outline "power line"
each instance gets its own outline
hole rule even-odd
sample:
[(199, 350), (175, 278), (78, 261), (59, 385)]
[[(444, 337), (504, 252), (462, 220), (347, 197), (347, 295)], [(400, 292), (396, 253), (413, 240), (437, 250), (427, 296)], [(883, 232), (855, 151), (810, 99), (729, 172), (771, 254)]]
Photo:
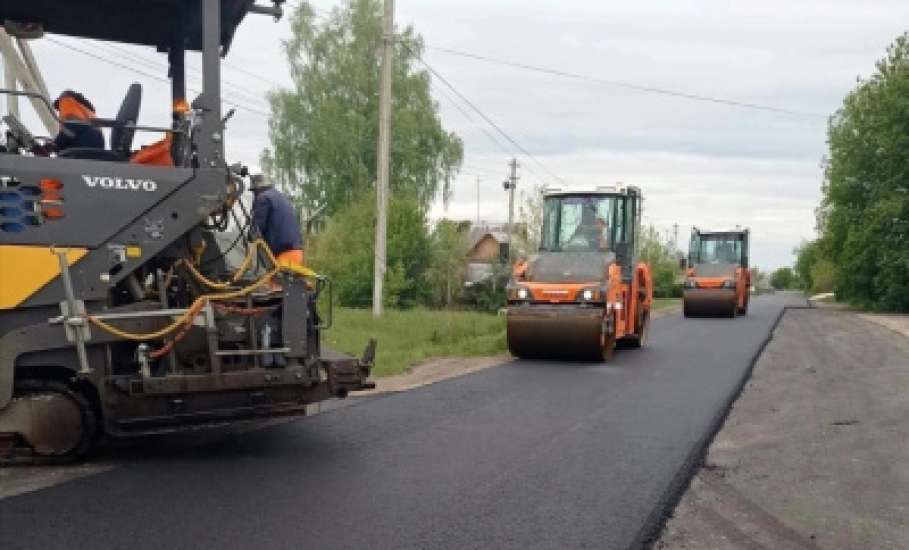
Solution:
[[(159, 81), (170, 84), (170, 80), (165, 77), (140, 70), (134, 67), (108, 58), (75, 46), (66, 43), (51, 37), (46, 37), (47, 40), (57, 45), (82, 54), (95, 59), (144, 76)], [(250, 112), (267, 118), (272, 115), (268, 112), (235, 102), (229, 99), (222, 94), (222, 101), (227, 104), (242, 110), (244, 109)], [(194, 93), (201, 93), (197, 89), (187, 88)]]
[(430, 81), (430, 86), (443, 97), (449, 101), (462, 115), (467, 120), (475, 127), (481, 131), (485, 136), (505, 153), (511, 155), (512, 151), (506, 146), (487, 128), (479, 123), (452, 97), (443, 89), (436, 86)]
[[(168, 65), (160, 60), (150, 58), (124, 48), (108, 43), (101, 43), (97, 41), (87, 40), (85, 42), (106, 53), (117, 53), (121, 59), (124, 58), (130, 63), (138, 63), (155, 71), (159, 75), (169, 70)], [(268, 105), (264, 100), (263, 93), (255, 91), (235, 83), (227, 79), (222, 79), (222, 83), (226, 89), (233, 89), (232, 94), (239, 96), (239, 99), (255, 103), (259, 103), (258, 107), (267, 109)], [(187, 70), (198, 75), (194, 78), (201, 81), (201, 70), (187, 64)]]
[(819, 113), (788, 109), (735, 100), (637, 84), (623, 81), (612, 80), (555, 69), (495, 58), (484, 55), (447, 48), (426, 45), (427, 49), (471, 59), (545, 74), (644, 92), (669, 96), (678, 98), (777, 113), (821, 118), (826, 119), (827, 115)]
[(420, 56), (412, 51), (420, 62), (440, 81), (447, 87), (502, 136), (528, 158), (532, 160), (545, 171), (554, 179), (564, 184), (564, 180), (552, 172), (544, 165), (532, 154), (506, 132), (446, 79)]

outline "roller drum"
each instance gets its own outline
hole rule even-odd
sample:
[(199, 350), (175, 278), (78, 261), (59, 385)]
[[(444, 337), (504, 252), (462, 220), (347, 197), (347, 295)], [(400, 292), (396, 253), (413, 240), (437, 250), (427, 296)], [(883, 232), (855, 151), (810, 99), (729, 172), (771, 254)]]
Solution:
[(737, 299), (735, 289), (685, 289), (683, 296), (683, 309), (685, 317), (734, 317), (737, 309)]
[(575, 305), (565, 306), (539, 305), (520, 305), (507, 308), (507, 339), (509, 350), (514, 356), (522, 358), (550, 358), (557, 359), (602, 360), (603, 310), (599, 308), (581, 307)]

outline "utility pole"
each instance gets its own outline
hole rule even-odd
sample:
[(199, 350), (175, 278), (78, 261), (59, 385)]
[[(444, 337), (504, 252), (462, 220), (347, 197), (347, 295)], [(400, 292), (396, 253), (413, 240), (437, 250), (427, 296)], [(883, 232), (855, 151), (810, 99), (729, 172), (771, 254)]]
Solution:
[(389, 179), (389, 166), (391, 123), (391, 89), (394, 37), (394, 0), (384, 0), (383, 31), (383, 51), (381, 73), (379, 123), (379, 137), (377, 167), (377, 207), (376, 238), (374, 260), (373, 317), (378, 319), (383, 314), (383, 288), (386, 269), (386, 239)]
[(514, 212), (514, 196), (518, 178), (517, 173), (518, 164), (516, 159), (514, 157), (509, 164), (510, 171), (508, 179), (503, 184), (504, 189), (509, 192), (508, 234), (513, 234)]
[(678, 249), (678, 237), (679, 225), (676, 221), (674, 224), (673, 222), (673, 253), (675, 253)]

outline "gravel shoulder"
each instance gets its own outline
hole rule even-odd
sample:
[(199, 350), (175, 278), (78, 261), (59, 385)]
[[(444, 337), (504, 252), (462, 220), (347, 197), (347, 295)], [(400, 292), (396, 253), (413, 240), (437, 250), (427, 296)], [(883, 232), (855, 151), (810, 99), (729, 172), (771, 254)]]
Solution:
[(883, 321), (847, 311), (819, 310), (788, 310), (756, 365), (752, 377), (711, 446), (702, 469), (696, 474), (655, 547), (661, 549), (909, 549), (909, 395), (909, 339), (896, 329), (909, 326), (905, 317), (884, 316)]

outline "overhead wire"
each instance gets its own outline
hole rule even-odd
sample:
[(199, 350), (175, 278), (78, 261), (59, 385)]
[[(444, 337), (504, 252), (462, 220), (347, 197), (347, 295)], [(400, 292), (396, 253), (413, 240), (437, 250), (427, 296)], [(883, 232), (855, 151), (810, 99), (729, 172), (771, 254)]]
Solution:
[[(142, 64), (159, 72), (163, 72), (169, 70), (168, 64), (160, 59), (153, 59), (114, 44), (106, 43), (99, 43), (96, 41), (89, 41), (99, 48), (115, 52), (131, 60)], [(257, 91), (231, 81), (230, 79), (222, 78), (221, 81), (223, 87), (234, 90), (231, 94), (242, 96), (242, 99), (258, 102), (263, 106), (267, 108), (267, 104), (264, 98), (265, 91)], [(195, 74), (197, 80), (201, 81), (202, 75), (202, 70), (187, 63), (186, 66), (187, 71)], [(222, 59), (222, 66), (226, 65)]]
[(449, 48), (426, 45), (427, 49), (488, 63), (511, 67), (544, 74), (638, 91), (696, 101), (783, 114), (813, 117), (826, 119), (827, 115), (819, 113), (778, 107), (707, 95), (680, 91), (671, 89), (638, 84), (630, 82), (608, 79), (557, 69), (532, 65)]
[[(476, 113), (500, 135), (511, 144), (526, 157), (535, 163), (548, 174), (553, 179), (563, 184), (566, 182), (553, 172), (540, 161), (514, 138), (480, 109), (451, 83), (417, 53), (410, 50), (425, 68)], [(524, 168), (533, 173), (534, 173), (526, 164)]]
[[(120, 61), (129, 67), (133, 67), (137, 64), (143, 67), (154, 71), (155, 75), (142, 74), (163, 82), (171, 82), (168, 78), (159, 76), (169, 70), (167, 63), (146, 57), (125, 48), (120, 48), (113, 44), (101, 43), (91, 40), (80, 41), (80, 48), (88, 44), (103, 52), (95, 55), (114, 61)], [(240, 100), (259, 104), (252, 107), (263, 110), (268, 108), (264, 98), (257, 92), (233, 83), (225, 79), (221, 79), (226, 91), (231, 90), (227, 95), (230, 100)], [(194, 79), (201, 82), (201, 70), (187, 65), (187, 71), (199, 75)], [(52, 40), (60, 45), (78, 50), (76, 46), (62, 41)], [(108, 53), (117, 56), (113, 59), (107, 58)], [(91, 52), (79, 52), (87, 55)], [(192, 91), (197, 92), (194, 88)]]
[[(106, 57), (82, 48), (67, 43), (51, 37), (44, 38), (52, 43), (95, 59), (144, 76), (165, 83), (170, 83), (169, 79), (158, 75), (146, 72), (135, 67)], [(268, 118), (271, 114), (263, 110), (237, 102), (222, 94), (222, 101), (230, 106), (253, 113)], [(199, 89), (187, 88), (194, 93), (200, 93)]]

